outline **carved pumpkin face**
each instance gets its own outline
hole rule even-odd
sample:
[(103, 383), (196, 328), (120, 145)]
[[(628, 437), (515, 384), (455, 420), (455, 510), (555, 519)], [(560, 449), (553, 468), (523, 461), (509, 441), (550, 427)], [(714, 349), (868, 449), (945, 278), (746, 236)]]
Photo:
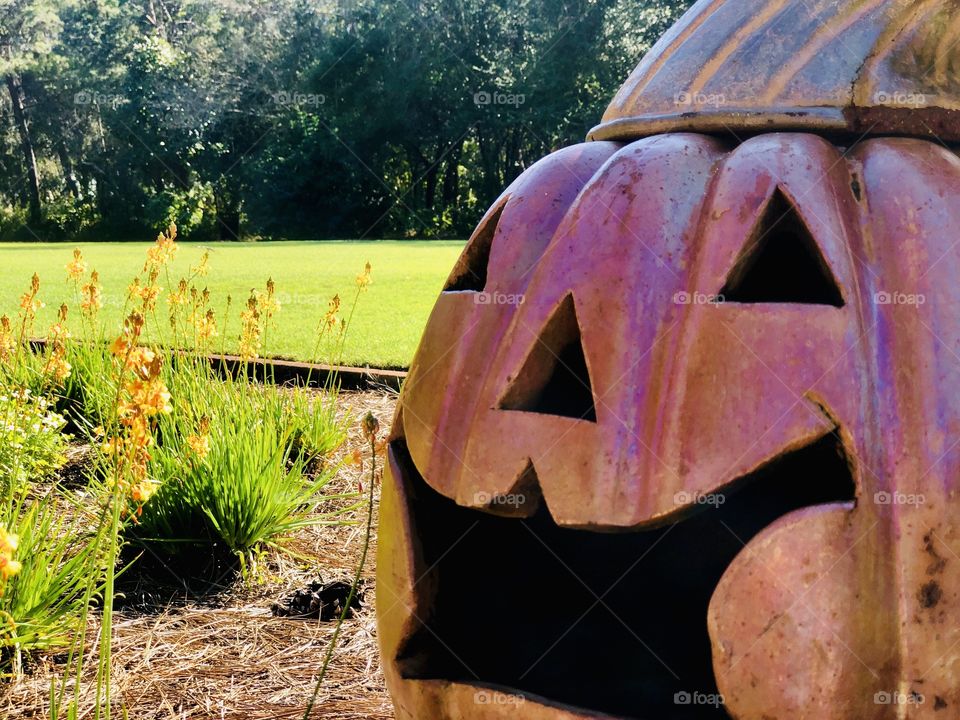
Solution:
[[(856, 3), (701, 0), (637, 68), (587, 142), (548, 156), (517, 179), (482, 219), (437, 303), (400, 399), (382, 495), (377, 602), (385, 674), (400, 719), (736, 718), (740, 720), (960, 718), (960, 197), (960, 159), (940, 142), (866, 134), (936, 135), (960, 142), (960, 93), (949, 69), (956, 65), (955, 1)], [(923, 108), (889, 107), (877, 90), (926, 94)], [(678, 90), (690, 99), (724, 92), (725, 105), (675, 108)], [(841, 148), (809, 130), (859, 140)], [(742, 141), (735, 132), (782, 130)], [(695, 133), (724, 130), (729, 142)]]
[(549, 156), (520, 177), (483, 219), (437, 304), (402, 395), (384, 490), (378, 607), (387, 678), (401, 718), (506, 718), (522, 701), (524, 718), (641, 717), (894, 718), (910, 702), (908, 717), (925, 717), (935, 706), (960, 708), (960, 526), (956, 479), (960, 473), (960, 304), (960, 159), (934, 142), (905, 139), (871, 139), (846, 154), (813, 134), (761, 135), (731, 149), (704, 135), (668, 134), (627, 144), (587, 143)]

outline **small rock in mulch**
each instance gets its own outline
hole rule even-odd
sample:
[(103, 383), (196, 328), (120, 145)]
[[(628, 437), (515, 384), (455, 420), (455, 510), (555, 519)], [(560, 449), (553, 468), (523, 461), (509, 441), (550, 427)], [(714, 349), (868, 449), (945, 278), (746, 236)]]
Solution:
[[(272, 606), (272, 611), (275, 616), (326, 621), (335, 620), (340, 617), (349, 596), (351, 584), (347, 582), (337, 581), (326, 583), (314, 581), (305, 588), (298, 589), (291, 595)], [(362, 609), (364, 590), (362, 581), (350, 603), (350, 607), (345, 617), (352, 618), (355, 610)]]

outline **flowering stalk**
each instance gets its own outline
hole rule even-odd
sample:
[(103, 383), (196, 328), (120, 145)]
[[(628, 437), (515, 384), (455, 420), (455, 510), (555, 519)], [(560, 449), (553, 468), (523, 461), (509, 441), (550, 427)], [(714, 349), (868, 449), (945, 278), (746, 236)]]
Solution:
[(347, 615), (350, 611), (360, 583), (368, 552), (373, 529), (374, 490), (376, 477), (376, 470), (377, 436), (379, 429), (379, 422), (372, 413), (368, 412), (362, 422), (362, 428), (365, 436), (369, 443), (371, 454), (371, 471), (370, 475), (366, 530), (360, 558), (350, 591), (345, 601), (329, 644), (311, 697), (308, 703), (303, 719), (308, 720), (317, 699), (319, 691), (337, 645), (338, 638)]
[(110, 541), (106, 564), (107, 573), (104, 588), (104, 603), (97, 682), (96, 720), (100, 719), (102, 707), (104, 720), (109, 720), (111, 709), (110, 688), (111, 684), (112, 618), (115, 570), (121, 521), (129, 516), (135, 523), (155, 487), (148, 475), (149, 450), (153, 443), (153, 426), (158, 415), (171, 412), (170, 395), (161, 377), (161, 357), (138, 344), (144, 325), (144, 316), (138, 312), (132, 312), (125, 322), (123, 333), (112, 344), (110, 350), (119, 365), (116, 403), (117, 411), (117, 425), (112, 436), (103, 442), (104, 455), (113, 463), (112, 481), (108, 482), (111, 492), (109, 500), (110, 516)]

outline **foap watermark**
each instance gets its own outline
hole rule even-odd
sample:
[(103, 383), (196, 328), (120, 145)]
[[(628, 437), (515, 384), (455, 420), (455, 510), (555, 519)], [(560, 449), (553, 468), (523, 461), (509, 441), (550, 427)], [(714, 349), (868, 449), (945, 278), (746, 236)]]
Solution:
[(874, 504), (881, 505), (914, 506), (919, 506), (925, 504), (925, 497), (923, 494), (905, 493), (898, 491), (889, 492), (887, 491), (879, 491), (874, 494)]
[(879, 691), (874, 694), (874, 703), (878, 705), (920, 705), (925, 702), (925, 698), (923, 694), (913, 691), (906, 693), (898, 691)]
[(714, 294), (698, 292), (677, 291), (673, 296), (673, 303), (677, 305), (722, 305), (725, 301), (725, 297), (721, 294)]
[(479, 506), (488, 507), (501, 507), (518, 508), (524, 506), (527, 501), (526, 495), (521, 493), (515, 493), (499, 494), (480, 491), (474, 494), (474, 503)]
[(303, 93), (302, 92), (282, 90), (270, 95), (275, 105), (283, 107), (296, 107), (300, 108), (305, 107), (318, 108), (326, 103), (326, 98), (323, 94)]
[(473, 98), (474, 104), (479, 107), (488, 106), (506, 106), (519, 107), (525, 103), (525, 95), (521, 93), (507, 93), (499, 91), (492, 91), (482, 90), (474, 93)]
[(720, 107), (726, 104), (726, 99), (723, 93), (681, 92), (675, 95), (674, 101), (677, 106), (693, 108), (694, 107)]
[(722, 694), (718, 693), (705, 693), (697, 691), (692, 692), (684, 691), (680, 691), (674, 694), (673, 700), (675, 705), (682, 705), (711, 706), (717, 709), (724, 704), (724, 698)]
[(279, 303), (281, 307), (306, 307), (310, 308), (321, 307), (328, 307), (330, 302), (330, 297), (319, 293), (292, 293), (280, 291), (275, 294), (275, 300)]
[(926, 97), (923, 93), (880, 90), (875, 93), (873, 99), (876, 105), (892, 107), (914, 108), (921, 108), (927, 106), (928, 102)]
[(925, 295), (917, 293), (909, 293), (881, 291), (874, 294), (874, 302), (879, 305), (908, 305), (919, 306), (925, 304), (926, 300)]
[(108, 106), (115, 110), (119, 106), (128, 102), (127, 98), (118, 94), (107, 94), (94, 91), (82, 90), (74, 94), (74, 104), (80, 106), (88, 106), (92, 105), (101, 106)]
[(715, 507), (719, 507), (725, 503), (725, 496), (720, 493), (703, 493), (697, 492), (679, 491), (674, 496), (674, 503), (681, 506), (692, 505), (707, 505)]
[(518, 306), (523, 304), (526, 297), (522, 294), (511, 294), (496, 292), (478, 292), (473, 299), (476, 305), (514, 305)]
[(525, 704), (525, 699), (523, 696), (502, 692), (490, 690), (477, 690), (474, 695), (474, 703), (478, 705), (492, 705), (509, 706), (513, 705), (517, 706)]

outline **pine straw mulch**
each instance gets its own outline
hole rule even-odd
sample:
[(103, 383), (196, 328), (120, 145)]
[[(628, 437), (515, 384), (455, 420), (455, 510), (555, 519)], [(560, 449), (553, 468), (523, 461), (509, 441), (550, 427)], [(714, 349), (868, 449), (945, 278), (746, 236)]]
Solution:
[[(161, 606), (132, 602), (114, 614), (113, 677), (114, 716), (142, 720), (241, 720), (302, 718), (335, 623), (274, 616), (272, 606), (313, 581), (352, 580), (364, 539), (366, 510), (352, 510), (353, 525), (307, 528), (292, 539), (290, 548), (310, 561), (275, 552), (265, 558), (259, 580), (250, 585), (230, 575), (210, 584), (220, 590), (199, 596), (185, 591), (182, 597), (170, 598)], [(337, 649), (311, 716), (342, 720), (391, 720), (394, 716), (384, 685), (376, 641), (374, 608), (375, 536), (366, 565), (363, 609), (344, 623)], [(0, 718), (47, 718), (51, 679), (62, 677), (63, 658), (44, 660), (24, 677), (12, 683), (0, 698)], [(352, 416), (348, 441), (341, 451), (343, 456), (366, 447), (358, 421), (369, 410), (379, 419), (383, 436), (392, 419), (396, 396), (387, 392), (342, 393), (341, 409)], [(344, 465), (329, 492), (356, 491), (361, 481), (366, 490), (371, 460), (365, 451), (363, 467)], [(95, 661), (85, 671), (80, 718), (93, 717)], [(96, 643), (98, 629), (93, 622), (88, 632), (88, 643)]]

